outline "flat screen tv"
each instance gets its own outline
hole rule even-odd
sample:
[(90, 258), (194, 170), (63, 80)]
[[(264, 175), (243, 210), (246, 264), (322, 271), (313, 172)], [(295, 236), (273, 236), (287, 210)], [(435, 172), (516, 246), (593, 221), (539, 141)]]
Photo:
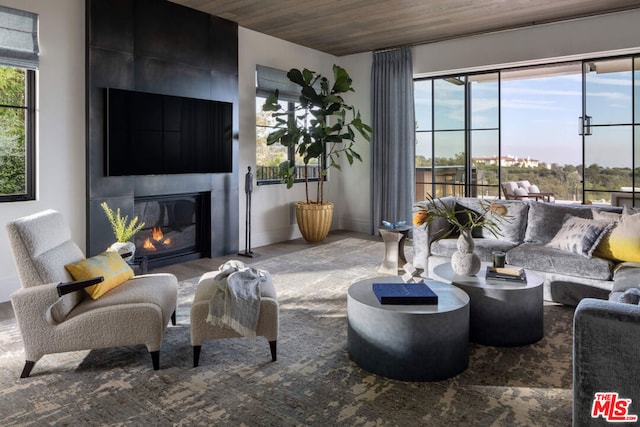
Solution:
[(106, 176), (179, 174), (194, 173), (223, 173), (232, 171), (232, 103), (225, 102), (165, 95), (112, 88), (106, 88)]

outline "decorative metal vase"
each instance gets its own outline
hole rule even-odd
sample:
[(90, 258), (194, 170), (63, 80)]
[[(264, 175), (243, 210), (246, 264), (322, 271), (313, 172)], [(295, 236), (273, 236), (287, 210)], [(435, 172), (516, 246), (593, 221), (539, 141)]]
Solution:
[(133, 259), (135, 253), (136, 247), (133, 242), (127, 241), (129, 242), (114, 242), (109, 248), (115, 251), (122, 256), (124, 254), (130, 253), (130, 255), (122, 258), (127, 262)]
[(327, 236), (329, 232), (331, 224), (333, 211), (333, 204), (330, 202), (325, 202), (322, 204), (298, 202), (296, 206), (296, 215), (299, 229), (304, 239), (309, 242), (319, 242), (324, 240)]
[(457, 275), (473, 276), (478, 273), (481, 267), (481, 262), (479, 257), (474, 252), (474, 242), (471, 234), (471, 230), (462, 230), (457, 241), (457, 249), (453, 254), (451, 260), (452, 269)]

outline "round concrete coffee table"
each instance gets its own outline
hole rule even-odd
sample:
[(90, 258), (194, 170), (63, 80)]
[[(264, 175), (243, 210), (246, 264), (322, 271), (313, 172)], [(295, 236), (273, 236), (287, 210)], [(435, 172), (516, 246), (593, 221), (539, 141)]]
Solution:
[(372, 289), (372, 283), (402, 283), (402, 278), (387, 276), (355, 282), (349, 289), (347, 301), (348, 329), (347, 347), (350, 358), (365, 370), (390, 378), (405, 381), (436, 381), (454, 376), (466, 369), (468, 365), (469, 335), (469, 298), (466, 293), (455, 287), (441, 282), (432, 282), (427, 285), (438, 295), (438, 305), (400, 305), (380, 304)]
[(527, 283), (502, 280), (487, 280), (485, 276), (488, 263), (483, 263), (480, 272), (475, 276), (464, 276), (454, 273), (449, 262), (435, 267), (433, 271), (436, 279), (448, 281), (465, 291), (470, 297), (470, 340), (483, 345), (502, 346), (517, 346), (531, 344), (540, 340), (543, 335), (543, 284), (544, 280), (541, 276), (526, 270)]

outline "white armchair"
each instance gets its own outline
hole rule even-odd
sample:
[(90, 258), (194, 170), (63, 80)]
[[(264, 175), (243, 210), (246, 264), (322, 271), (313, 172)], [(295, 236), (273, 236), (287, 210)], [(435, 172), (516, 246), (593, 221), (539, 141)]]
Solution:
[(175, 310), (177, 298), (177, 278), (169, 274), (154, 274), (137, 276), (94, 300), (81, 288), (91, 283), (70, 282), (73, 280), (64, 266), (86, 258), (81, 250), (71, 239), (70, 231), (61, 214), (53, 210), (47, 210), (10, 222), (6, 227), (20, 278), (22, 287), (10, 295), (17, 322), (23, 340), (26, 362), (20, 378), (28, 377), (36, 362), (46, 354), (129, 345), (145, 344), (151, 355), (154, 370), (159, 369), (159, 353), (165, 329), (170, 319), (175, 326)]

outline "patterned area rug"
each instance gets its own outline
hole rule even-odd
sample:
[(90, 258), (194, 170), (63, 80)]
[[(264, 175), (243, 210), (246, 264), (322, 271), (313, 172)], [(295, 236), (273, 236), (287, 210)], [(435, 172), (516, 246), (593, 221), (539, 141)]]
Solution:
[(39, 361), (29, 379), (18, 379), (23, 363), (22, 343), (14, 321), (0, 322), (0, 416), (3, 425), (108, 425), (112, 426), (173, 425), (293, 426), (301, 425), (398, 426), (426, 425), (485, 426), (566, 426), (571, 424), (571, 353), (572, 308), (550, 304), (545, 305), (545, 336), (537, 344), (507, 349), (470, 344), (469, 368), (456, 377), (438, 382), (420, 383), (395, 381), (366, 372), (349, 360), (346, 350), (346, 290), (354, 281), (375, 276), (384, 251), (383, 242), (347, 238), (253, 264), (271, 272), (279, 296), (281, 320), (277, 362), (272, 362), (265, 338), (210, 341), (203, 346), (199, 368), (191, 368), (192, 353), (189, 338), (189, 309), (197, 278), (180, 283), (178, 325), (168, 327), (161, 352), (161, 370), (153, 372), (146, 347), (139, 346), (48, 355)]

